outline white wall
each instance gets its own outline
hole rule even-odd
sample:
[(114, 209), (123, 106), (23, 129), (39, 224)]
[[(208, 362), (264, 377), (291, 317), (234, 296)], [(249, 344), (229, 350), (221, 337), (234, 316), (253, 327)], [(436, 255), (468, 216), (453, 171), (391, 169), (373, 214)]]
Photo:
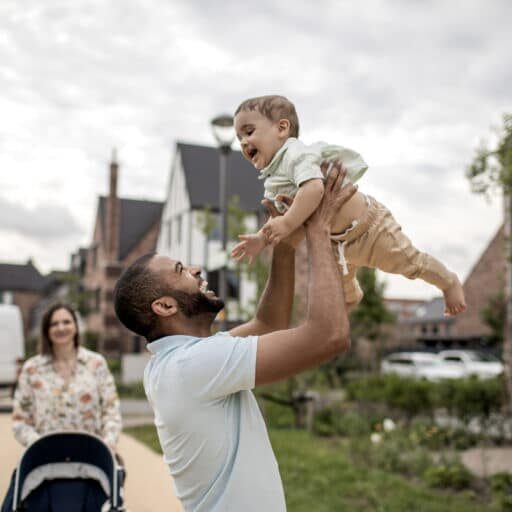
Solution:
[[(157, 244), (157, 252), (188, 264), (200, 266), (206, 271), (208, 270), (208, 263), (215, 259), (215, 255), (220, 249), (220, 241), (209, 241), (206, 251), (206, 238), (198, 226), (199, 211), (191, 211), (190, 200), (187, 188), (180, 153), (177, 151), (171, 167), (168, 191), (164, 207), (161, 226)], [(250, 308), (256, 293), (256, 284), (243, 277), (240, 288), (240, 301), (242, 310)], [(257, 218), (255, 214), (247, 217), (247, 228), (252, 231), (257, 230)], [(181, 221), (181, 240), (178, 239), (178, 225)], [(210, 255), (209, 262), (205, 259), (206, 254)], [(228, 251), (235, 244), (231, 243)], [(230, 311), (235, 310), (231, 306)]]

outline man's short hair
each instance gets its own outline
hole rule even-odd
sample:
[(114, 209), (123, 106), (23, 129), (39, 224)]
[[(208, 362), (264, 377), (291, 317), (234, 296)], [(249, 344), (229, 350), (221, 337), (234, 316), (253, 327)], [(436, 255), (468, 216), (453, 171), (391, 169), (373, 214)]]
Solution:
[(294, 104), (285, 97), (278, 95), (268, 95), (251, 98), (244, 101), (239, 105), (235, 112), (235, 116), (242, 111), (252, 111), (256, 110), (265, 117), (271, 121), (276, 122), (282, 119), (287, 119), (290, 123), (290, 136), (295, 137), (299, 137), (299, 121)]
[(150, 340), (155, 330), (158, 318), (151, 308), (152, 302), (165, 294), (158, 274), (149, 268), (149, 264), (156, 253), (144, 254), (125, 270), (117, 282), (114, 291), (114, 306), (117, 317), (130, 330)]

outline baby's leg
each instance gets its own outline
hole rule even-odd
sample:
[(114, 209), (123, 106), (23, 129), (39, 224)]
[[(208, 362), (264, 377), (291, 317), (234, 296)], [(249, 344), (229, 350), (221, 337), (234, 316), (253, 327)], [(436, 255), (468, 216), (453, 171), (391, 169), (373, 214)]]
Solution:
[(429, 254), (419, 251), (402, 231), (399, 225), (388, 210), (382, 204), (377, 207), (384, 209), (383, 214), (378, 216), (378, 220), (370, 226), (361, 243), (350, 249), (357, 250), (358, 254), (354, 255), (358, 265), (374, 267), (389, 273), (400, 274), (410, 279), (419, 278), (435, 286), (441, 290), (444, 296), (446, 305), (445, 315), (454, 315), (465, 310), (466, 306), (462, 286), (456, 275), (450, 271), (438, 260)]

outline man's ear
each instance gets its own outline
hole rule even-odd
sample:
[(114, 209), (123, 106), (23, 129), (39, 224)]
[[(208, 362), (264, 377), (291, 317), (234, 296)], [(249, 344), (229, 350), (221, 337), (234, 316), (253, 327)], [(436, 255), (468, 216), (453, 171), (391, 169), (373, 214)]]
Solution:
[(280, 119), (278, 123), (278, 125), (279, 133), (287, 138), (289, 136), (290, 128), (290, 121), (287, 119)]
[(172, 297), (168, 296), (164, 296), (154, 300), (151, 304), (151, 308), (154, 313), (158, 316), (165, 317), (170, 317), (178, 312), (178, 308), (177, 301)]

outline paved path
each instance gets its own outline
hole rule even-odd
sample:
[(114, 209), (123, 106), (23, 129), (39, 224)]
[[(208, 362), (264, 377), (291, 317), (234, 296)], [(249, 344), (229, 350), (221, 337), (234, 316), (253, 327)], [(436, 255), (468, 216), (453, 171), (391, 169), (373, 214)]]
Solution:
[(512, 447), (507, 446), (505, 447), (474, 448), (464, 451), (461, 455), (461, 459), (465, 466), (474, 474), (481, 477), (487, 477), (500, 472), (507, 472), (512, 473)]
[[(124, 459), (126, 465), (127, 477), (125, 488), (125, 501), (128, 512), (181, 512), (182, 508), (173, 492), (172, 481), (167, 468), (163, 462), (162, 457), (131, 437), (123, 434), (119, 444), (119, 452)], [(12, 471), (22, 453), (22, 448), (11, 435), (10, 414), (0, 414), (0, 449), (1, 453), (0, 474), (0, 501), (5, 495)]]

